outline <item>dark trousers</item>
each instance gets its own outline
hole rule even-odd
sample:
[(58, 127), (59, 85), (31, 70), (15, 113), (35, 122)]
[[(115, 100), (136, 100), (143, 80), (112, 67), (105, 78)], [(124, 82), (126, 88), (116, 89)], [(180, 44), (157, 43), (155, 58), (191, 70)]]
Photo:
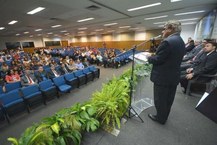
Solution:
[(154, 84), (154, 103), (156, 108), (157, 114), (157, 119), (159, 122), (164, 124), (166, 122), (170, 112), (171, 107), (173, 103), (176, 91), (177, 85), (159, 85), (155, 83)]

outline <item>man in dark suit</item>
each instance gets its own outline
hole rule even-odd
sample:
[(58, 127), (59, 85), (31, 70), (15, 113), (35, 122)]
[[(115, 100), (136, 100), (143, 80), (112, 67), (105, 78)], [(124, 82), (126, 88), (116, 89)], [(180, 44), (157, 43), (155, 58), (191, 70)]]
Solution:
[(39, 83), (38, 82), (35, 76), (34, 77), (34, 72), (32, 70), (26, 69), (25, 72), (21, 78), (21, 82), (22, 86), (27, 86), (35, 84)]
[[(204, 52), (206, 56), (204, 58), (201, 62), (196, 65), (195, 64), (192, 68), (188, 68), (186, 71), (186, 74), (182, 76), (181, 77), (180, 83), (182, 87), (186, 90), (188, 84), (188, 80), (190, 80), (197, 77), (198, 76), (205, 74), (214, 75), (217, 71), (217, 60), (216, 43), (214, 42), (207, 42), (207, 43), (204, 48)], [(201, 77), (197, 78), (197, 80), (201, 82), (205, 82), (209, 81), (209, 78)]]
[(153, 66), (151, 74), (151, 80), (154, 84), (154, 102), (156, 109), (156, 115), (148, 114), (149, 117), (154, 121), (156, 121), (161, 124), (165, 124), (169, 115), (171, 107), (173, 103), (176, 91), (177, 86), (179, 82), (180, 76), (180, 65), (183, 57), (185, 53), (185, 46), (184, 42), (180, 36), (181, 29), (181, 25), (180, 21), (172, 20), (167, 22), (164, 26), (164, 30), (162, 31), (162, 35), (164, 39), (160, 44), (154, 56), (148, 56), (148, 62), (152, 64), (153, 64)]
[(60, 74), (62, 75), (67, 74), (71, 72), (68, 68), (64, 63), (62, 63), (60, 68), (59, 69)]
[(48, 75), (50, 79), (52, 79), (56, 77), (59, 77), (61, 75), (59, 71), (60, 70), (56, 70), (54, 65), (52, 63), (50, 66), (51, 69), (48, 71), (47, 72)]
[(40, 82), (41, 82), (50, 78), (50, 77), (46, 72), (46, 70), (45, 72), (42, 66), (39, 66), (38, 70), (35, 74), (35, 76), (39, 83)]

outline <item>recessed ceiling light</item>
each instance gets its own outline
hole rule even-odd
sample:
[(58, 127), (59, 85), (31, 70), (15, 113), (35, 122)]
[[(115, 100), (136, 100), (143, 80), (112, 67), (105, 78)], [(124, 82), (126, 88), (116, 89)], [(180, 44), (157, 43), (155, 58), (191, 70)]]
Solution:
[(178, 2), (183, 0), (171, 0), (171, 2)]
[(32, 15), (41, 11), (45, 9), (44, 7), (40, 7), (36, 8), (31, 11), (30, 11), (26, 13)]
[(116, 30), (108, 30), (110, 31), (106, 31), (109, 32), (114, 32)]
[(184, 15), (193, 14), (198, 13), (202, 13), (206, 11), (204, 10), (200, 10), (202, 11), (198, 11), (186, 12), (182, 13), (174, 14), (175, 16)]
[(180, 24), (182, 25), (189, 25), (196, 24), (196, 22), (187, 22), (185, 23)]
[(103, 31), (105, 29), (97, 29), (94, 31)]
[(87, 21), (95, 19), (91, 17), (89, 18), (87, 18), (76, 21), (78, 22), (82, 22)]
[(21, 34), (17, 33), (16, 36), (19, 36)]
[(63, 31), (59, 31), (63, 33), (67, 32), (68, 31), (64, 30)]
[(33, 37), (33, 35), (28, 36), (31, 37)]
[(63, 35), (69, 35), (71, 33), (66, 33)]
[(37, 29), (34, 31), (41, 31), (43, 29)]
[(36, 36), (41, 36), (43, 34), (39, 34)]
[(50, 33), (46, 33), (50, 35), (50, 34), (54, 34), (52, 32), (48, 32)]
[(111, 23), (107, 24), (104, 24), (104, 26), (110, 26), (118, 24), (119, 23)]
[(78, 30), (86, 30), (87, 28), (88, 27), (84, 27), (82, 28), (78, 28)]
[(122, 27), (118, 27), (122, 29), (123, 28), (130, 28), (132, 26), (120, 26)]
[(0, 31), (1, 30), (5, 29), (5, 27), (0, 27)]
[(28, 34), (30, 32), (27, 31), (25, 32), (24, 33), (24, 34)]
[(55, 26), (50, 26), (53, 28), (59, 27), (63, 25), (53, 25)]
[(79, 31), (78, 34), (82, 34), (86, 32), (83, 31)]
[(12, 25), (18, 22), (17, 20), (13, 20), (7, 24)]
[(151, 4), (138, 7), (129, 9), (126, 11), (133, 11), (142, 9), (151, 7), (159, 5), (161, 5), (161, 3), (159, 2), (157, 3), (155, 3)]
[(160, 16), (154, 17), (146, 18), (143, 20), (149, 20), (162, 18), (168, 17), (168, 15), (162, 15), (164, 16)]

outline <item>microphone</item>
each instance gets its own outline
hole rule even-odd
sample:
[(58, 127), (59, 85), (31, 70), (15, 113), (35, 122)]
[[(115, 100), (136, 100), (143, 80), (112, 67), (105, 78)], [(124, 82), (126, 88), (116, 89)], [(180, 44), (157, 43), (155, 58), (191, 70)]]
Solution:
[(161, 38), (161, 35), (156, 36), (149, 39), (151, 40), (155, 40)]

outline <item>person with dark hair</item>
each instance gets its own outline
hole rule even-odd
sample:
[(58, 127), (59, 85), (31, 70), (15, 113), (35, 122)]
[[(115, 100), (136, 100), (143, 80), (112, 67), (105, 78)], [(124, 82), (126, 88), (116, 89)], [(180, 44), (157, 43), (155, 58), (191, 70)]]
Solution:
[[(180, 83), (182, 88), (183, 86), (185, 94), (186, 90), (188, 84), (188, 80), (190, 80), (197, 77), (197, 76), (205, 74), (213, 75), (214, 74), (217, 72), (217, 56), (216, 47), (217, 47), (215, 42), (207, 42), (207, 43), (204, 48), (205, 57), (201, 60), (201, 62), (194, 65), (186, 70), (186, 74), (182, 75), (181, 78)], [(209, 81), (209, 78), (200, 78), (200, 80), (198, 81), (204, 82)]]
[(154, 102), (156, 110), (156, 115), (148, 114), (149, 118), (161, 124), (165, 124), (168, 118), (170, 111), (171, 107), (173, 103), (176, 91), (176, 89), (180, 79), (180, 65), (183, 57), (185, 53), (185, 44), (181, 37), (180, 36), (181, 29), (181, 25), (180, 21), (172, 20), (167, 22), (164, 26), (164, 30), (162, 32), (163, 40), (160, 44), (156, 51), (156, 53), (154, 56), (148, 55), (148, 62), (153, 65), (153, 67), (151, 73), (151, 80), (154, 84)]
[(8, 70), (6, 77), (5, 75), (5, 80), (7, 83), (11, 83), (16, 82), (21, 80), (20, 76), (16, 70), (16, 74), (14, 70)]
[(42, 66), (40, 66), (39, 65), (38, 70), (35, 74), (35, 76), (39, 83), (40, 82), (41, 82), (50, 78), (48, 74), (47, 75), (46, 70), (45, 72)]
[(21, 82), (22, 86), (27, 86), (35, 84), (37, 84), (38, 81), (37, 80), (35, 76), (34, 77), (34, 72), (28, 68), (26, 68), (22, 77), (21, 78)]

